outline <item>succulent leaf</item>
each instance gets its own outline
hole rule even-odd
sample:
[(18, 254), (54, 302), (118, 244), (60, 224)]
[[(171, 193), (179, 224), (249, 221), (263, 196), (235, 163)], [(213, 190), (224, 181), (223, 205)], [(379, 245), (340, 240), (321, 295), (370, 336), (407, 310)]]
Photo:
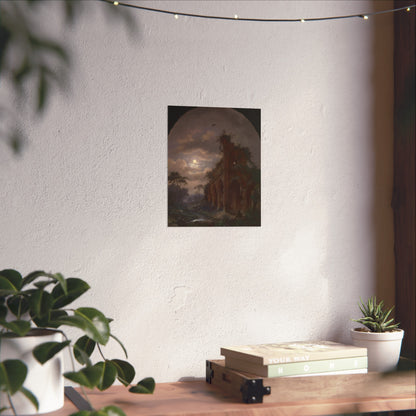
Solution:
[(399, 323), (394, 323), (394, 319), (392, 318), (388, 320), (389, 317), (394, 308), (392, 307), (386, 311), (383, 308), (384, 304), (383, 300), (377, 303), (377, 299), (374, 295), (373, 297), (369, 298), (365, 304), (360, 297), (360, 301), (359, 308), (363, 316), (358, 319), (354, 319), (353, 321), (360, 323), (368, 328), (372, 332), (383, 332), (395, 330), (399, 327)]

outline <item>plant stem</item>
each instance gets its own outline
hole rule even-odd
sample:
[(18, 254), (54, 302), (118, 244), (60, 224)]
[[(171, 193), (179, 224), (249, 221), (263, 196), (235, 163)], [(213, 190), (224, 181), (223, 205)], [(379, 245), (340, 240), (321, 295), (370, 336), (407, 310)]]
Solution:
[[(69, 350), (69, 354), (71, 362), (72, 369), (75, 373), (76, 370), (75, 367), (75, 363), (74, 358), (71, 351), (71, 345), (69, 344), (68, 346)], [(94, 409), (87, 395), (83, 386), (81, 384), (80, 387), (82, 393), (89, 405), (91, 409)], [(65, 333), (62, 331), (58, 331), (62, 334), (66, 341), (68, 341), (69, 340)]]
[(7, 395), (9, 403), (14, 415), (17, 416), (17, 413), (15, 408), (11, 399), (11, 397), (9, 393), (7, 393)]
[(99, 344), (97, 342), (97, 347), (100, 354), (104, 361), (106, 361), (106, 359), (101, 349)]

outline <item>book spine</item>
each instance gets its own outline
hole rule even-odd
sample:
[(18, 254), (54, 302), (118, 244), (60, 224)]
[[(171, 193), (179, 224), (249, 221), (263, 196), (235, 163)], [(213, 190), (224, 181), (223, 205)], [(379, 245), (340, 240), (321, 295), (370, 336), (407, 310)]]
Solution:
[(243, 360), (234, 359), (229, 357), (225, 359), (225, 366), (236, 370), (255, 374), (264, 377), (283, 377), (293, 375), (302, 375), (330, 372), (334, 372), (362, 369), (367, 369), (367, 356), (360, 356), (358, 357), (352, 357), (330, 360), (320, 360), (304, 362), (280, 364), (274, 364), (266, 366), (253, 364)]
[(312, 373), (296, 375), (286, 376), (290, 378), (298, 377), (302, 377), (323, 376), (337, 375), (356, 374), (365, 374), (368, 372), (366, 367), (362, 369), (357, 369), (338, 371), (330, 372), (316, 373)]
[(367, 356), (363, 356), (361, 357), (341, 358), (341, 359), (313, 361), (298, 363), (289, 363), (282, 365), (271, 365), (267, 366), (267, 377), (279, 377), (295, 375), (321, 373), (359, 369), (367, 369)]

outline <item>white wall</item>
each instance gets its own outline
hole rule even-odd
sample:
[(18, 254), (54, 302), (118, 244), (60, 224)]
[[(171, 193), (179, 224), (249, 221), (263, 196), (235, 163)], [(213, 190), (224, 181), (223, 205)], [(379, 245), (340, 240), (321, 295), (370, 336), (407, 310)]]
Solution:
[[(111, 5), (87, 2), (86, 13), (72, 30), (57, 29), (73, 52), (72, 90), (54, 95), (44, 118), (34, 119), (25, 126), (31, 138), (21, 157), (16, 158), (2, 142), (0, 156), (0, 267), (15, 267), (25, 273), (40, 268), (86, 279), (93, 288), (79, 304), (97, 307), (114, 319), (113, 332), (124, 341), (139, 376), (154, 376), (157, 382), (204, 376), (205, 358), (217, 358), (223, 345), (325, 338), (349, 342), (350, 317), (357, 317), (357, 301), (377, 292), (393, 303), (393, 224), (390, 203), (392, 184), (392, 15), (381, 15), (366, 21), (361, 19), (306, 23), (256, 23), (201, 20), (131, 11), (139, 27), (137, 35), (130, 35), (123, 24), (109, 21), (102, 9)], [(260, 108), (262, 121), (262, 227), (234, 228), (167, 228), (167, 109), (168, 105)], [(146, 6), (189, 12), (246, 17), (289, 18), (341, 15), (391, 8), (391, 1), (209, 1), (135, 1)], [(111, 344), (106, 348), (110, 359), (121, 354), (117, 345)], [(48, 21), (53, 21), (54, 9), (48, 6)]]

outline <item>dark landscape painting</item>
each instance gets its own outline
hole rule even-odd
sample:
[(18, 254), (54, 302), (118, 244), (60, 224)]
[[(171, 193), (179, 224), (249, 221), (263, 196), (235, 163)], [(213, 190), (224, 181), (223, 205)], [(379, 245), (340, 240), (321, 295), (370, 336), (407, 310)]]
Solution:
[(244, 109), (232, 108), (168, 106), (168, 226), (261, 226), (260, 157), (260, 109)]

